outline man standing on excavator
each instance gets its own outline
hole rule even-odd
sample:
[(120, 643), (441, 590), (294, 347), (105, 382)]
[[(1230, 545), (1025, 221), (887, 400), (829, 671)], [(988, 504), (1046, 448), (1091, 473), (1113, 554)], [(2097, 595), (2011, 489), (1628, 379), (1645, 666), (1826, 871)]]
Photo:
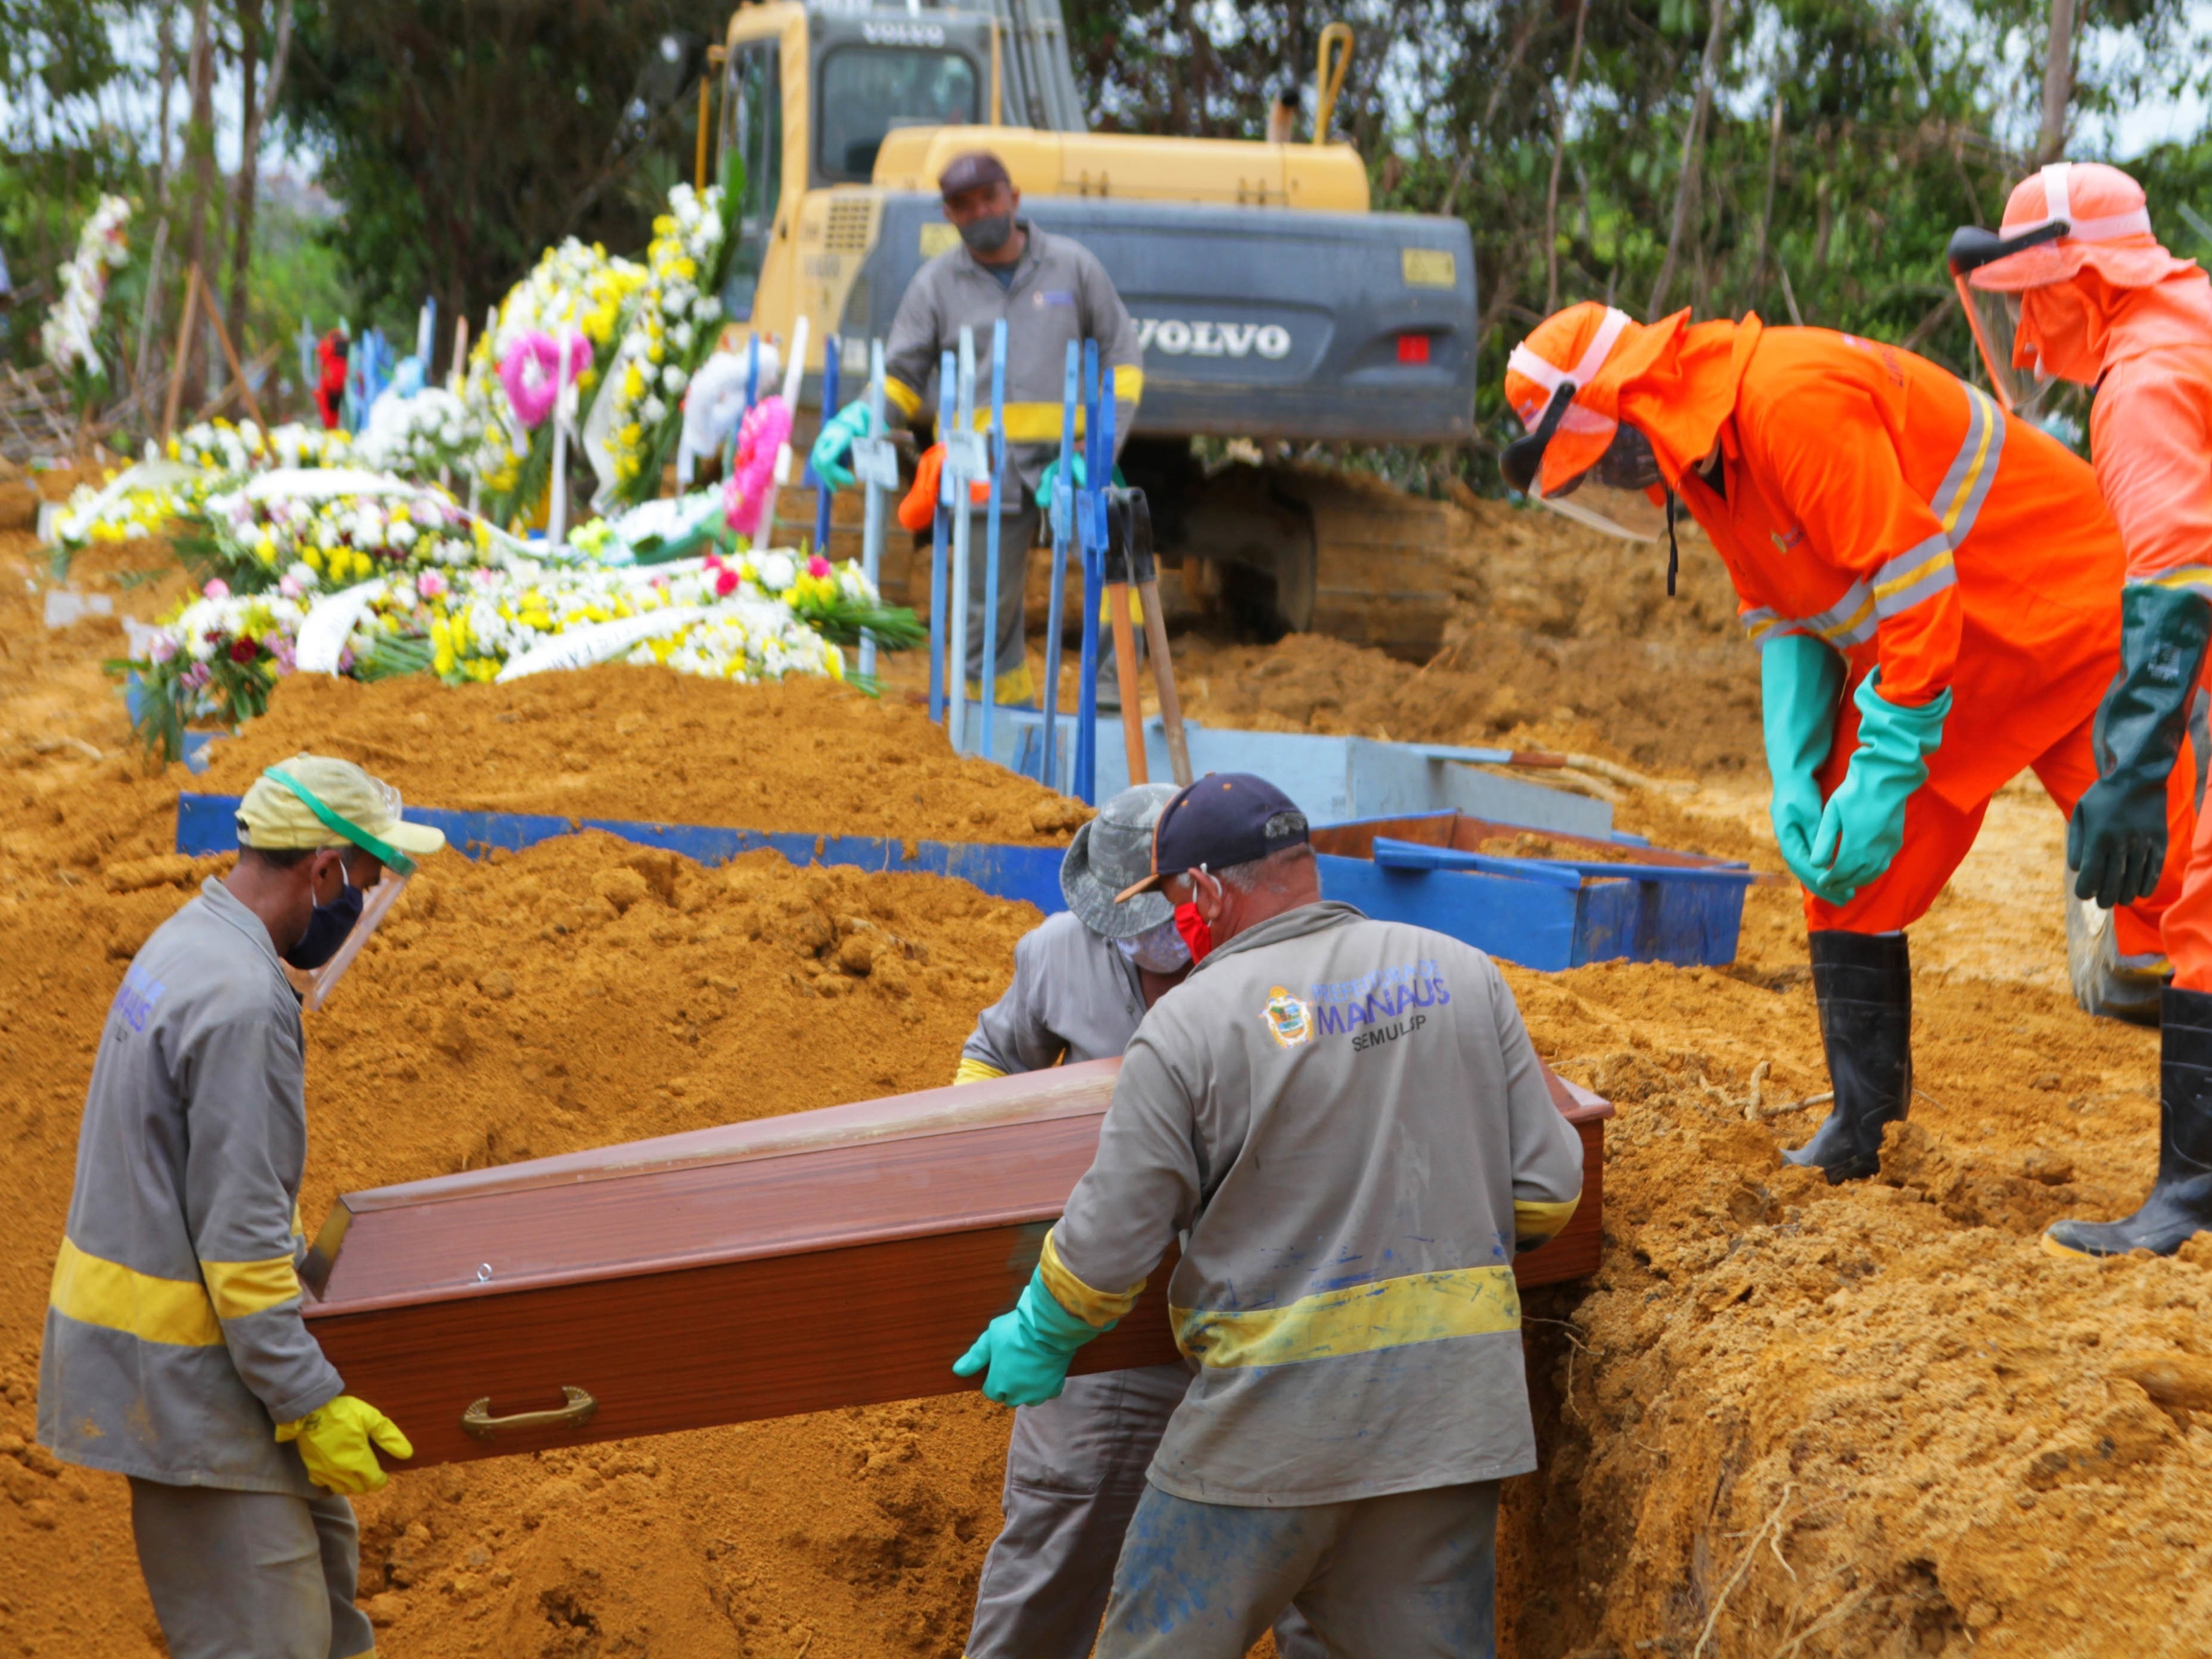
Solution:
[[(1840, 1182), (1876, 1172), (1885, 1126), (1906, 1116), (1911, 1097), (1910, 963), (1904, 930), (1925, 912), (1972, 844), (1992, 793), (2027, 767), (2068, 813), (2098, 780), (2092, 735), (2100, 702), (2120, 670), (2121, 544), (2087, 466), (2052, 439), (1933, 364), (1893, 347), (1824, 330), (1765, 327), (1757, 317), (1691, 325), (1686, 311), (1649, 326), (1589, 301), (1551, 317), (1511, 353), (1504, 389), (1528, 432), (1505, 452), (1507, 482), (1572, 517), (1635, 539), (1672, 538), (1678, 498), (1710, 537), (1738, 593), (1744, 625), (1760, 650), (1773, 823), (1784, 860), (1803, 885), (1814, 981), (1835, 1103), (1811, 1144), (1786, 1156)], [(2181, 887), (2178, 853), (2113, 919), (2119, 948), (2132, 954), (2158, 948), (2160, 918)], [(2150, 793), (2177, 850), (2194, 830), (2191, 793), (2179, 773)]]
[[(979, 383), (988, 386), (994, 323), (1008, 325), (1004, 406), (1010, 466), (1001, 493), (998, 617), (988, 624), (983, 617), (988, 507), (980, 490), (971, 506), (967, 678), (979, 694), (987, 627), (996, 630), (997, 702), (1017, 705), (1034, 696), (1023, 642), (1023, 592), (1029, 554), (1058, 462), (1067, 343), (1095, 338), (1115, 401), (1116, 450), (1131, 432), (1143, 386), (1142, 355), (1136, 329), (1103, 266), (1090, 251), (1066, 236), (1048, 235), (1018, 213), (1021, 197), (1001, 160), (986, 150), (956, 156), (939, 178), (945, 214), (961, 241), (926, 264), (909, 284), (895, 319), (886, 351), (886, 394), (896, 418), (914, 420), (945, 350), (955, 349), (963, 327), (974, 331)], [(869, 418), (865, 400), (855, 400), (827, 422), (811, 453), (814, 471), (833, 489), (853, 482), (845, 461), (855, 437), (866, 435)], [(954, 388), (938, 387), (939, 439), (951, 414)], [(924, 489), (933, 498), (935, 480), (925, 466)], [(990, 419), (987, 404), (975, 411), (979, 428)]]
[(2013, 191), (1999, 232), (1963, 228), (1951, 240), (1949, 260), (1994, 386), (2014, 411), (2027, 414), (2057, 380), (2096, 387), (2089, 430), (2096, 476), (2125, 544), (2125, 585), (2117, 592), (2121, 659), (2097, 717), (2099, 780), (2077, 803), (2069, 824), (2069, 858), (2078, 897), (2112, 907), (2151, 892), (2176, 849), (2186, 858), (2179, 895), (2164, 916), (2163, 937), (2173, 977), (2161, 994), (2160, 1145), (2154, 1188), (2135, 1214), (2106, 1224), (2061, 1219), (2044, 1237), (2053, 1255), (2103, 1257), (2143, 1248), (2166, 1255), (2212, 1221), (2212, 846), (2201, 817), (2193, 848), (2169, 842), (2168, 797), (2192, 702), (2198, 699), (2212, 623), (2212, 284), (2194, 262), (2172, 258), (2153, 234), (2144, 191), (2130, 177), (2106, 165), (2048, 165)]

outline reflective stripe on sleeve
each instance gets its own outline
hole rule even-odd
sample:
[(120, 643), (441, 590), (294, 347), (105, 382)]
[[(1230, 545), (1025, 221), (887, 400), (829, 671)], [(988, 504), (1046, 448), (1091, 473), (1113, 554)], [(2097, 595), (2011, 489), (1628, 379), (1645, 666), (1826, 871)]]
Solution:
[(2212, 600), (2212, 566), (2191, 564), (2153, 574), (2130, 579), (2127, 586), (2147, 586), (2193, 593)]
[(1567, 1226), (1579, 1206), (1579, 1196), (1562, 1202), (1514, 1200), (1516, 1237), (1526, 1248), (1550, 1241)]
[(1096, 1290), (1074, 1274), (1062, 1261), (1051, 1232), (1047, 1233), (1039, 1265), (1046, 1288), (1062, 1307), (1095, 1327), (1104, 1328), (1125, 1316), (1133, 1305), (1146, 1282), (1142, 1280), (1120, 1293)]
[(155, 1277), (83, 1252), (65, 1237), (57, 1257), (50, 1290), (50, 1304), (56, 1311), (79, 1322), (122, 1331), (142, 1340), (173, 1346), (214, 1346), (224, 1342), (222, 1328), (205, 1285), (198, 1280), (176, 1280)]
[(922, 401), (921, 393), (897, 378), (887, 375), (884, 383), (885, 395), (900, 411), (902, 416), (910, 420), (920, 408)]
[(1114, 392), (1117, 401), (1135, 403), (1141, 400), (1145, 377), (1144, 369), (1133, 365), (1123, 365), (1113, 370)]
[(955, 1086), (1003, 1078), (1006, 1073), (982, 1061), (963, 1055), (958, 1064), (953, 1083)]
[(1997, 471), (2005, 432), (2003, 417), (1994, 400), (1978, 388), (1960, 383), (1969, 402), (1970, 422), (1961, 445), (1929, 505), (1954, 549), (1971, 533)]
[(1774, 640), (1806, 633), (1808, 629), (1794, 619), (1784, 618), (1771, 608), (1760, 607), (1741, 614), (1739, 619), (1745, 629), (1751, 643), (1760, 647)]
[(1865, 581), (1854, 581), (1835, 605), (1802, 620), (1804, 627), (1838, 647), (1850, 647), (1873, 639), (1879, 620), (1874, 592)]
[(1228, 1312), (1171, 1307), (1170, 1314), (1179, 1347), (1188, 1357), (1209, 1368), (1263, 1366), (1356, 1354), (1457, 1337), (1518, 1331), (1521, 1319), (1517, 1290), (1510, 1267), (1492, 1266), (1409, 1275), (1318, 1294), (1279, 1308)]
[(219, 1320), (243, 1318), (298, 1298), (302, 1294), (293, 1256), (289, 1255), (264, 1261), (240, 1262), (201, 1261), (204, 1279)]
[(1872, 590), (1878, 617), (1886, 621), (1957, 583), (1952, 541), (1939, 533), (1884, 564), (1876, 573)]

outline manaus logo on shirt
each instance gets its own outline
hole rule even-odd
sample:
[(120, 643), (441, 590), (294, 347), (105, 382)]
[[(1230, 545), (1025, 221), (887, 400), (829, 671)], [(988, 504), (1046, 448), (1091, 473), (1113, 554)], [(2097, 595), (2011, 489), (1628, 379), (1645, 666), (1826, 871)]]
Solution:
[(1310, 1042), (1316, 1032), (1310, 1008), (1285, 987), (1272, 987), (1262, 1016), (1270, 1036), (1280, 1048), (1290, 1048)]

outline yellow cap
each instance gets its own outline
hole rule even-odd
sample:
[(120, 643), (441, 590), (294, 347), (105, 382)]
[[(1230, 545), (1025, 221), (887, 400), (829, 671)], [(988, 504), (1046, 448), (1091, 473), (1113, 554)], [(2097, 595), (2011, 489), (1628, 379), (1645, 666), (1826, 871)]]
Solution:
[(270, 850), (325, 848), (351, 842), (388, 863), (406, 863), (405, 854), (431, 854), (445, 847), (445, 832), (433, 826), (403, 820), (398, 791), (349, 762), (303, 752), (258, 776), (240, 802), (236, 821), (240, 846)]

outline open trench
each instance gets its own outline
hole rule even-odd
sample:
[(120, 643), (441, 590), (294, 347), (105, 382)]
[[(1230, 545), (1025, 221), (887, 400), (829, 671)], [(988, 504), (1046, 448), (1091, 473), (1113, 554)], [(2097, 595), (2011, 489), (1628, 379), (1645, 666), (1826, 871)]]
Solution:
[[(1606, 1257), (1595, 1280), (1531, 1294), (1527, 1334), (1544, 1467), (1510, 1489), (1502, 1540), (1502, 1651), (1527, 1659), (2012, 1653), (2060, 1656), (2199, 1652), (2212, 1577), (2199, 1570), (2212, 1486), (2212, 1366), (2201, 1339), (2212, 1248), (2170, 1261), (2061, 1266), (2034, 1246), (2052, 1217), (2131, 1208), (2152, 1163), (2154, 1035), (2079, 1015), (2064, 990), (2055, 812), (2016, 785), (1916, 940), (1919, 1100), (1874, 1182), (1834, 1190), (1778, 1160), (1817, 1121), (1825, 1082), (1795, 900), (1780, 886), (1753, 890), (1739, 963), (1727, 970), (1618, 965), (1509, 976), (1546, 1056), (1619, 1104), (1608, 1140)], [(765, 854), (713, 872), (592, 836), (477, 864), (441, 860), (311, 1029), (309, 1219), (338, 1191), (938, 1083), (976, 1010), (1000, 991), (1028, 912), (936, 878), (793, 870)], [(771, 1655), (793, 1659), (958, 1655), (978, 1564), (996, 1526), (1005, 1415), (962, 1395), (406, 1474), (362, 1503), (364, 1595), (390, 1656)], [(0, 1653), (136, 1656), (161, 1650), (132, 1559), (121, 1481), (57, 1466), (31, 1443), (45, 1283), (68, 1202), (78, 1110), (99, 1024), (125, 959), (217, 862), (167, 855), (180, 774), (146, 775), (96, 663), (116, 646), (112, 621), (47, 632), (21, 580), (0, 597), (0, 1110), (15, 1200), (0, 1212)], [(1423, 667), (1313, 639), (1257, 648), (1192, 637), (1176, 653), (1197, 713), (1212, 722), (1590, 749), (1699, 787), (1625, 795), (1623, 824), (1769, 866), (1754, 682), (1711, 559), (1686, 546), (1685, 600), (1668, 609), (1636, 555), (1487, 515), (1468, 520), (1466, 553), (1480, 589), (1445, 656)], [(305, 742), (354, 754), (421, 802), (977, 839), (1062, 840), (1073, 820), (1051, 796), (945, 754), (910, 709), (804, 686), (752, 691), (616, 669), (495, 689), (298, 684), (203, 787), (223, 787)], [(164, 596), (94, 564), (77, 579), (143, 613)], [(34, 577), (44, 562), (18, 537), (0, 555)], [(865, 1341), (866, 1310), (836, 1313)]]

